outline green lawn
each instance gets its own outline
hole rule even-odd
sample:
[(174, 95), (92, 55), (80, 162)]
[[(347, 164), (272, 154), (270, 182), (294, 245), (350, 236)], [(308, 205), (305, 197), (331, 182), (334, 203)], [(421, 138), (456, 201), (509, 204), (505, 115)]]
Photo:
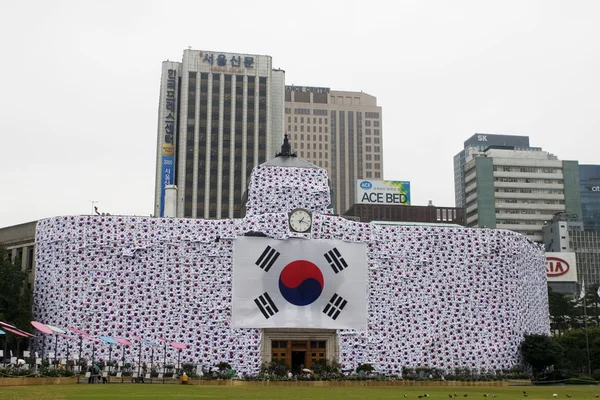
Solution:
[[(286, 400), (328, 400), (389, 399), (400, 400), (405, 398), (416, 399), (427, 393), (430, 400), (449, 399), (449, 395), (458, 394), (455, 399), (493, 399), (492, 395), (496, 395), (495, 399), (526, 399), (530, 400), (553, 399), (553, 393), (558, 394), (558, 399), (566, 399), (570, 393), (572, 399), (595, 399), (600, 390), (600, 386), (513, 387), (482, 388), (478, 387), (353, 387), (303, 387), (297, 386), (275, 387), (247, 386), (213, 386), (166, 384), (122, 384), (92, 385), (81, 384), (73, 385), (22, 386), (18, 387), (0, 387), (0, 400), (80, 399), (84, 400), (95, 399), (207, 399), (215, 400), (226, 399), (234, 400), (259, 399)], [(524, 389), (528, 393), (526, 398), (523, 394)], [(483, 394), (488, 394), (487, 398)]]

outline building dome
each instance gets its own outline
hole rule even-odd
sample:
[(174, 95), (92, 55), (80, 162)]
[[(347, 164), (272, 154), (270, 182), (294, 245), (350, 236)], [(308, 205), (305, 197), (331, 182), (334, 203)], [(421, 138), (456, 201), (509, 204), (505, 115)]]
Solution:
[(280, 151), (274, 158), (263, 163), (254, 168), (248, 180), (248, 186), (242, 204), (242, 216), (272, 213), (288, 212), (296, 208), (304, 208), (319, 214), (332, 214), (332, 195), (327, 170), (297, 157), (296, 153), (292, 153), (287, 133)]

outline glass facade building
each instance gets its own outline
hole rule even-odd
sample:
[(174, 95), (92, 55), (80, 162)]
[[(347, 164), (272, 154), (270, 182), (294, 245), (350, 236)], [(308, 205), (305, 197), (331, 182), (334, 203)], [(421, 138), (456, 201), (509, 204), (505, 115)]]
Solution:
[(580, 190), (581, 206), (582, 212), (581, 219), (583, 222), (584, 230), (589, 231), (600, 232), (600, 165), (579, 165)]

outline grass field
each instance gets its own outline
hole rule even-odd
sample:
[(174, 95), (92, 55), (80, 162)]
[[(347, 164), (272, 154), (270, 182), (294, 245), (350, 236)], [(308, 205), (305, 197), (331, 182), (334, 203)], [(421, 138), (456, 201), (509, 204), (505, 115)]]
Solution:
[[(105, 399), (184, 399), (239, 400), (256, 399), (289, 400), (353, 400), (364, 399), (375, 400), (379, 399), (386, 400), (417, 399), (425, 393), (429, 394), (428, 400), (449, 399), (451, 395), (458, 394), (454, 399), (493, 399), (496, 394), (495, 399), (526, 399), (531, 400), (554, 399), (553, 394), (557, 394), (559, 399), (567, 399), (569, 394), (571, 399), (596, 399), (596, 393), (600, 394), (600, 386), (511, 387), (478, 388), (468, 387), (320, 387), (224, 386), (202, 386), (191, 385), (187, 386), (172, 384), (165, 385), (155, 384), (136, 385), (128, 384), (111, 384), (107, 385), (61, 385), (0, 387), (0, 400), (31, 400), (54, 399), (76, 400)], [(527, 396), (523, 395), (523, 390), (527, 391)]]

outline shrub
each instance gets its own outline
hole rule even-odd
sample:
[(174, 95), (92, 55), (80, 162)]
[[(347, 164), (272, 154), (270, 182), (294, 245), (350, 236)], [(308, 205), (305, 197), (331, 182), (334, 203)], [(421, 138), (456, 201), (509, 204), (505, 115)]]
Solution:
[(358, 373), (362, 372), (365, 373), (369, 373), (373, 371), (374, 369), (374, 368), (371, 364), (365, 363), (366, 364), (361, 364), (356, 368), (356, 372)]
[(231, 365), (227, 362), (226, 361), (222, 361), (216, 365), (219, 369), (221, 371), (226, 371), (231, 369)]

